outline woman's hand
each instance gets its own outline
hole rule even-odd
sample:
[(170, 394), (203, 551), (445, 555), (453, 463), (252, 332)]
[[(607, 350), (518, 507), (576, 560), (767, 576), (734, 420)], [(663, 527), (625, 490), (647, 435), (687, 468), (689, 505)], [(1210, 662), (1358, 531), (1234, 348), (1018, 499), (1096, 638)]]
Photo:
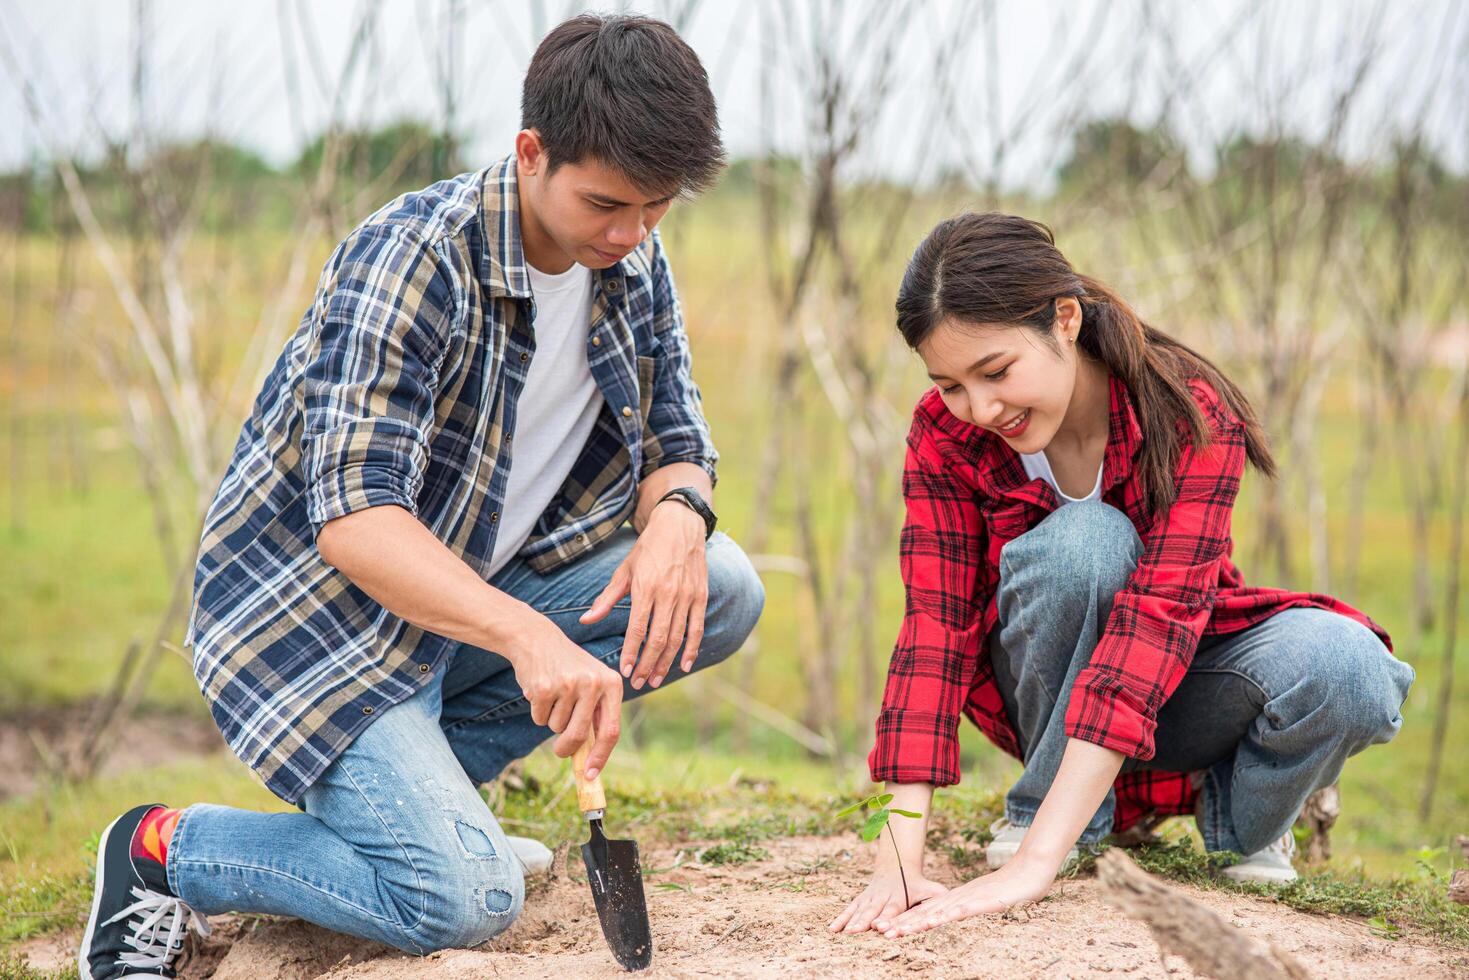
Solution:
[[(902, 914), (905, 910), (903, 880), (896, 872), (878, 871), (869, 885), (829, 926), (830, 931), (851, 934), (860, 933), (874, 927), (874, 921), (889, 919)], [(908, 874), (907, 895), (916, 908), (925, 907), (920, 904), (949, 893), (946, 886), (923, 877), (919, 874)]]
[(895, 916), (884, 915), (876, 918), (870, 927), (890, 938), (911, 935), (947, 923), (977, 915), (998, 913), (1019, 904), (1038, 900), (1046, 894), (1054, 880), (1055, 872), (1046, 862), (1025, 862), (1018, 856), (998, 870), (970, 881)]

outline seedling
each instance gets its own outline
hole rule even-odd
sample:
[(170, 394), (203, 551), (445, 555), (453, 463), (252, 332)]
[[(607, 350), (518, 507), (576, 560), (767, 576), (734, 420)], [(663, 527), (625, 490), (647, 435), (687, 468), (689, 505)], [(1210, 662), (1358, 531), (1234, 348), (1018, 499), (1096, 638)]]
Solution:
[(848, 806), (838, 812), (837, 817), (844, 817), (856, 812), (871, 810), (860, 832), (863, 841), (872, 842), (887, 828), (892, 846), (897, 857), (901, 880), (903, 885), (905, 902), (905, 910), (911, 906), (905, 873), (894, 835), (888, 825), (890, 816), (895, 814), (909, 818), (921, 818), (921, 813), (890, 807), (894, 795), (889, 793), (866, 798)]

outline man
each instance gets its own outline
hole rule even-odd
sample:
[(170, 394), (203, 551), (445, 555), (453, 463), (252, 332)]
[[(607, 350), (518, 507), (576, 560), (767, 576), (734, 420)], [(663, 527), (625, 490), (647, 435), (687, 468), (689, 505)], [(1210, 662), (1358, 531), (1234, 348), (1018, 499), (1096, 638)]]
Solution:
[(507, 160), (395, 200), (354, 230), (329, 259), (314, 301), (259, 394), (205, 523), (189, 635), (199, 684), (229, 745), (273, 791), (305, 812), (266, 814), (201, 804), (178, 810), (145, 804), (119, 817), (101, 838), (94, 903), (78, 961), (83, 978), (142, 972), (170, 976), (185, 930), (224, 910), (289, 915), (416, 953), (480, 944), (510, 926), (523, 904), (522, 858), (545, 860), (544, 846), (507, 838), (475, 789), (553, 734), (560, 757), (591, 739), (587, 776), (604, 766), (618, 738), (621, 702), (738, 650), (759, 616), (764, 592), (745, 555), (720, 533), (709, 505), (717, 458), (702, 413), (669, 266), (654, 228), (676, 196), (708, 188), (723, 164), (715, 105), (698, 58), (667, 24), (643, 18), (583, 16), (560, 25), (540, 44), (523, 83), (523, 127)]

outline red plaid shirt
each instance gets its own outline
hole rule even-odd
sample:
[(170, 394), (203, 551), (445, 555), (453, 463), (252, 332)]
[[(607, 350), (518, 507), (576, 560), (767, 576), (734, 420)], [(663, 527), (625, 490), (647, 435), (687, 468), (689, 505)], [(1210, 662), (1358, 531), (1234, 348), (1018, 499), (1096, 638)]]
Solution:
[[(1051, 485), (1026, 476), (1020, 458), (1000, 437), (953, 417), (934, 388), (919, 401), (910, 431), (904, 477), (907, 517), (901, 537), (900, 564), (907, 591), (906, 612), (892, 658), (870, 766), (873, 780), (953, 785), (959, 781), (958, 723), (966, 714), (1001, 750), (1021, 756), (984, 645), (997, 620), (996, 597), (1001, 548), (1033, 527), (1059, 505)], [(1177, 498), (1164, 520), (1153, 520), (1132, 465), (1143, 436), (1126, 386), (1114, 377), (1110, 384), (1110, 430), (1103, 463), (1102, 499), (1130, 517), (1145, 547), (1134, 573), (1115, 601), (1103, 635), (1072, 690), (1066, 718), (1066, 734), (1144, 760), (1153, 756), (1157, 712), (1183, 679), (1202, 636), (1239, 632), (1293, 606), (1328, 609), (1358, 620), (1390, 644), (1387, 634), (1365, 615), (1326, 595), (1247, 587), (1232, 560), (1231, 515), (1246, 460), (1244, 427), (1206, 382), (1194, 381), (1194, 394), (1213, 436), (1203, 450), (1186, 441), (1176, 467)], [(1136, 772), (1118, 778), (1116, 827), (1124, 829), (1150, 811), (1162, 815), (1192, 812), (1193, 794), (1186, 773)]]

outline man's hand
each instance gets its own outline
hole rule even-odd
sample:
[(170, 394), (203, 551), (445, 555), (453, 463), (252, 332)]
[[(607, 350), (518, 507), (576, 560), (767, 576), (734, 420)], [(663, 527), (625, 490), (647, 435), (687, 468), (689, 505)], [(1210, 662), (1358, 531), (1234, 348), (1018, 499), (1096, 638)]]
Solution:
[(531, 620), (528, 631), (516, 645), (520, 652), (512, 661), (517, 681), (530, 704), (532, 721), (548, 726), (559, 735), (553, 746), (556, 755), (569, 758), (584, 741), (594, 736), (586, 767), (586, 778), (593, 779), (605, 764), (619, 738), (622, 678), (569, 639), (554, 623), (538, 615)]
[(708, 580), (704, 521), (692, 509), (673, 498), (654, 507), (630, 554), (613, 574), (612, 579), (580, 621), (591, 624), (605, 617), (619, 600), (631, 592), (632, 608), (620, 663), (621, 671), (637, 690), (647, 681), (656, 688), (663, 682), (681, 645), (685, 648), (681, 663), (684, 672), (692, 670), (702, 640), (708, 597)]

